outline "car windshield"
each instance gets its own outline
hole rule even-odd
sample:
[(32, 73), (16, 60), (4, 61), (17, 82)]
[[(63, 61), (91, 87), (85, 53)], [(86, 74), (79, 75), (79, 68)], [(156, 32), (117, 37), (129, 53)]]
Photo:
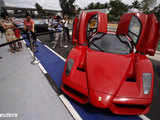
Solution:
[(132, 49), (129, 41), (127, 37), (123, 36), (117, 36), (114, 34), (109, 34), (101, 35), (103, 34), (99, 34), (95, 35), (90, 41), (89, 44), (89, 48), (95, 50), (104, 52), (109, 53), (124, 54), (128, 54), (130, 53)]

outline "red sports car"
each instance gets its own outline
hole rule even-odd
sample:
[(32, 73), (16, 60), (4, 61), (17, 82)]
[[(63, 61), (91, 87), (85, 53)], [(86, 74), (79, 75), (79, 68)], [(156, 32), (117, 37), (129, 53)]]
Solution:
[(154, 55), (157, 47), (160, 34), (159, 24), (156, 17), (152, 14), (134, 13), (129, 13), (122, 16), (118, 25), (116, 32), (109, 32), (107, 29), (108, 22), (106, 14), (99, 12), (82, 12), (80, 16), (75, 18), (73, 28), (73, 33), (72, 38), (75, 45), (69, 54), (65, 66), (62, 81), (63, 83), (61, 87), (62, 91), (73, 99), (77, 101), (82, 104), (86, 104), (89, 103), (98, 108), (104, 109), (109, 108), (114, 114), (133, 115), (144, 114), (148, 112), (152, 101), (153, 92), (154, 74), (153, 67), (151, 62), (146, 55)]

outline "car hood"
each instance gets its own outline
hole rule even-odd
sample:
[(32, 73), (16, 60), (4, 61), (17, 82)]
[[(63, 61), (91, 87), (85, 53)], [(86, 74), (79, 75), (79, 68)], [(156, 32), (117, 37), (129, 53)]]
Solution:
[(129, 53), (129, 55), (123, 55), (108, 53), (100, 52), (89, 50), (87, 51), (86, 64), (87, 70), (88, 86), (89, 90), (93, 90), (95, 91), (104, 93), (114, 95), (117, 93), (123, 82), (126, 78), (127, 74), (130, 69), (131, 61), (132, 61), (132, 57)]

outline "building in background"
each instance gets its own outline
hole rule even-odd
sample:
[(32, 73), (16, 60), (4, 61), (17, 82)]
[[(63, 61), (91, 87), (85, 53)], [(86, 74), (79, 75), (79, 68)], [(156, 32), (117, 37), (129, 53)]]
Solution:
[(59, 2), (59, 0), (0, 0), (0, 12), (2, 12), (2, 8), (3, 8), (12, 16), (21, 17), (25, 15), (26, 13), (27, 12), (28, 12), (36, 16), (37, 14), (37, 9), (35, 8), (35, 4), (38, 3), (44, 10), (47, 15), (58, 14), (62, 13), (61, 12), (61, 8)]

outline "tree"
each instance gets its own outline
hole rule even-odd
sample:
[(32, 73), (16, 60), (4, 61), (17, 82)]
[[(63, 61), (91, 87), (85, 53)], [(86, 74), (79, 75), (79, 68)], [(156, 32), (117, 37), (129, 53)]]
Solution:
[(74, 4), (75, 0), (59, 0), (60, 4), (60, 5), (62, 9), (63, 14), (66, 15), (72, 16), (76, 13), (76, 9)]
[(157, 6), (153, 8), (155, 9), (151, 10), (151, 13), (154, 13), (159, 21), (160, 21), (160, 4)]
[(95, 3), (93, 2), (89, 4), (85, 9), (108, 9), (108, 5), (109, 6), (107, 2), (104, 4), (103, 4), (99, 2)]
[(130, 7), (122, 2), (120, 1), (122, 0), (111, 0), (109, 4), (111, 11), (110, 9), (109, 16), (109, 20), (112, 21), (119, 21), (121, 15), (122, 15), (126, 12), (128, 12), (129, 8)]
[(42, 7), (39, 3), (36, 3), (35, 6), (39, 15), (41, 16), (45, 16), (45, 12)]
[(6, 17), (4, 16), (8, 15), (8, 13), (6, 9), (2, 7), (1, 10), (1, 14), (0, 12), (1, 16), (0, 14), (1, 17)]
[(136, 1), (132, 2), (132, 5), (130, 6), (131, 10), (133, 8), (140, 10), (141, 8), (141, 4), (138, 0), (134, 0)]
[(94, 2), (93, 2), (89, 4), (86, 9), (95, 9), (95, 6)]
[(141, 3), (141, 7), (143, 12), (145, 13), (149, 13), (150, 12), (150, 8), (153, 7), (154, 3), (156, 3), (157, 0), (143, 0)]

